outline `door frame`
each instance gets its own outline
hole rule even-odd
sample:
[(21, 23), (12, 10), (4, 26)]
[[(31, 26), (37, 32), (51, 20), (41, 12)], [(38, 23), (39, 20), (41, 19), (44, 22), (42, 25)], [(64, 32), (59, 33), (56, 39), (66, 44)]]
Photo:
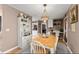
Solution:
[(41, 35), (42, 33), (42, 25), (45, 24), (46, 26), (46, 34), (47, 32), (47, 27), (48, 29), (47, 24), (48, 23), (41, 23)]
[(68, 35), (67, 31), (68, 33), (68, 17), (67, 15), (64, 19), (64, 36), (66, 39), (67, 40)]

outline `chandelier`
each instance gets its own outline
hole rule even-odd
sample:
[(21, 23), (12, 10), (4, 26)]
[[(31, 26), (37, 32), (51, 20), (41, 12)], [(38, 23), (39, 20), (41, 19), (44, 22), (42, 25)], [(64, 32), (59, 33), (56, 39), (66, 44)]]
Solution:
[(43, 14), (42, 15), (41, 19), (45, 22), (47, 22), (48, 18), (47, 12), (46, 8), (47, 4), (42, 5), (44, 6)]

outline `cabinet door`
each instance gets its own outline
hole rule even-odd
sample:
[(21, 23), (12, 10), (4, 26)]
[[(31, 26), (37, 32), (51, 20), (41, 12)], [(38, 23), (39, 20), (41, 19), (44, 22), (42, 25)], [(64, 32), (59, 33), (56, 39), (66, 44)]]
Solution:
[(27, 46), (27, 42), (26, 38), (23, 37), (22, 40), (22, 49), (24, 50), (26, 47)]
[(30, 36), (24, 37), (22, 39), (22, 48), (25, 49), (29, 48), (31, 40), (31, 34)]

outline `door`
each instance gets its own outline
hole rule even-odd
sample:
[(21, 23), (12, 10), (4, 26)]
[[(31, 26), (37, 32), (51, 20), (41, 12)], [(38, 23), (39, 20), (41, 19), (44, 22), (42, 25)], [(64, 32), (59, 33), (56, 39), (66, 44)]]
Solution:
[(41, 34), (46, 34), (47, 32), (47, 24), (46, 23), (42, 23), (41, 26)]

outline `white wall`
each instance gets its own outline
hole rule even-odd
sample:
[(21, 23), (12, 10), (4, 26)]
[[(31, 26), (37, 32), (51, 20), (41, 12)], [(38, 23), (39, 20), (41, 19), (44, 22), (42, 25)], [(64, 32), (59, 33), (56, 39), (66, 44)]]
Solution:
[[(68, 32), (68, 36), (67, 39), (68, 37), (68, 42), (67, 42), (73, 53), (79, 53), (79, 15), (78, 16), (78, 22), (75, 23), (75, 32), (72, 31), (71, 26), (70, 19), (67, 20), (69, 20), (68, 25), (68, 31), (67, 34)], [(74, 6), (75, 5), (72, 5), (70, 9)], [(78, 7), (78, 10), (79, 11), (79, 9)], [(79, 4), (78, 6), (79, 7)], [(78, 12), (78, 14), (79, 14), (79, 13)]]
[(0, 5), (0, 16), (2, 16), (2, 5)]
[[(0, 49), (1, 51), (5, 51), (14, 47), (17, 46), (17, 11), (13, 8), (10, 7), (6, 5), (2, 5), (2, 12), (3, 16), (2, 14), (3, 20), (2, 18), (3, 23), (1, 24), (3, 24), (2, 28), (2, 32), (0, 34)], [(0, 6), (1, 6), (1, 5), (0, 4)]]
[(32, 17), (32, 21), (36, 21), (40, 20), (40, 19), (36, 17)]

